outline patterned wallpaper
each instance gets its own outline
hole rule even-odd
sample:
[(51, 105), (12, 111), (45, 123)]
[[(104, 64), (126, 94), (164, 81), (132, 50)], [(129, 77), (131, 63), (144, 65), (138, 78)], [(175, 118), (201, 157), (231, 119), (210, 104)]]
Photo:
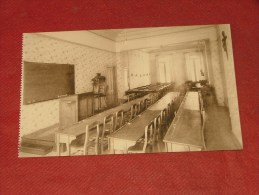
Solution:
[[(24, 34), (23, 39), (23, 60), (31, 62), (57, 63), (70, 64), (75, 64), (75, 90), (76, 94), (92, 91), (91, 79), (98, 73), (105, 75), (106, 67), (111, 66), (116, 64), (116, 54), (114, 53), (92, 48), (54, 39), (36, 34)], [(36, 130), (50, 126), (59, 122), (59, 100), (53, 100), (29, 105), (21, 105), (21, 122), (20, 131), (21, 135), (30, 133)]]

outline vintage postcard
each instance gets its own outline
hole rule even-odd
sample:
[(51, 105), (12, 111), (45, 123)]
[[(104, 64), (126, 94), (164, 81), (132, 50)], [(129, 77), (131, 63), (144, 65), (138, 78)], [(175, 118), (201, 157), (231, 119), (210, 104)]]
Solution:
[(61, 156), (124, 154), (168, 152), (179, 152), (229, 150), (239, 150), (243, 148), (238, 105), (232, 45), (230, 25), (226, 24), (212, 25), (119, 29), (27, 33), (23, 34), (22, 72), (19, 150), (19, 157), (38, 157)]

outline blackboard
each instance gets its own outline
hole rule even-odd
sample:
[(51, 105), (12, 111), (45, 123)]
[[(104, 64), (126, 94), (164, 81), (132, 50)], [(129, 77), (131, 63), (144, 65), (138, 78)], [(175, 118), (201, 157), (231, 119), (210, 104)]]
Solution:
[(75, 94), (75, 86), (74, 65), (66, 64), (44, 63), (24, 62), (23, 75), (23, 104), (29, 104), (49, 100), (59, 98), (57, 97)]

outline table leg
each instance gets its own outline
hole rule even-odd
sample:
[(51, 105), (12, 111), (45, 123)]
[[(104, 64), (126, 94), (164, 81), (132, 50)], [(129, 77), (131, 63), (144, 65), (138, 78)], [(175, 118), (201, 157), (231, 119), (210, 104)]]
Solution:
[(108, 146), (110, 153), (111, 154), (115, 154), (114, 147), (114, 140), (111, 138), (107, 138), (109, 139)]
[(55, 136), (56, 140), (56, 145), (57, 155), (60, 156), (60, 134), (57, 133)]
[(67, 149), (67, 155), (70, 156), (71, 156), (71, 147), (70, 146), (72, 141), (76, 139), (76, 138), (68, 136), (67, 137), (66, 145)]
[(58, 133), (56, 135), (56, 139), (57, 155), (60, 156), (61, 156), (61, 150), (60, 146), (61, 144), (65, 144), (66, 148), (67, 152), (66, 150), (66, 155), (70, 156), (71, 154), (71, 150), (70, 146), (72, 141), (76, 139), (76, 137), (67, 135), (66, 134)]
[(166, 142), (165, 145), (165, 151), (168, 152), (168, 146)]
[(66, 147), (67, 149), (66, 153), (67, 151), (67, 156), (70, 156), (71, 154), (71, 149), (70, 148), (69, 137), (66, 143)]

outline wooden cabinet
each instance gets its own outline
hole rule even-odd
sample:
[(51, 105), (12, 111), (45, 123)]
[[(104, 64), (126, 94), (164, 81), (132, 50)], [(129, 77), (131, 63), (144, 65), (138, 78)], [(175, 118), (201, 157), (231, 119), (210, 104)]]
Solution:
[(62, 98), (60, 98), (60, 127), (63, 128), (82, 120), (93, 115), (93, 93), (91, 92), (87, 92), (89, 93), (84, 93), (66, 97)]
[(93, 93), (91, 92), (88, 93), (78, 94), (78, 120), (80, 121), (84, 119), (93, 115)]
[(74, 96), (68, 96), (60, 99), (60, 111), (59, 115), (60, 121), (60, 128), (62, 128), (67, 127), (77, 122), (78, 120), (78, 99), (77, 95), (72, 95)]

